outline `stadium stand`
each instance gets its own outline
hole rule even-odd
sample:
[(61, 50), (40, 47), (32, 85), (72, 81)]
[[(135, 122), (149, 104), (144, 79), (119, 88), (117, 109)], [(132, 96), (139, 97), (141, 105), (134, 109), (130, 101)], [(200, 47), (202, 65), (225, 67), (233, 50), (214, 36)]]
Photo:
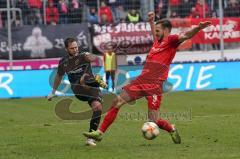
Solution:
[[(189, 17), (193, 18), (214, 17), (219, 15), (218, 4), (218, 0), (169, 0), (152, 0), (154, 3), (146, 3), (145, 0), (99, 0), (98, 2), (94, 0), (49, 0), (45, 3), (40, 0), (17, 0), (15, 1), (11, 0), (11, 7), (22, 9), (24, 25), (42, 24), (45, 18), (48, 25), (54, 24), (71, 23), (79, 23), (83, 21), (91, 22), (91, 17), (90, 19), (86, 16), (93, 14), (93, 12), (99, 13), (95, 15), (102, 17), (106, 14), (107, 19), (108, 23), (113, 23), (123, 21), (128, 17), (128, 13), (134, 12), (139, 13), (139, 17), (147, 17), (142, 13), (147, 13), (145, 9), (154, 8), (156, 15), (156, 19), (169, 18), (184, 18)], [(223, 4), (224, 14), (225, 17), (240, 17), (240, 5), (239, 0), (223, 0)], [(1, 10), (1, 18), (2, 26), (6, 26), (6, 12)], [(7, 6), (5, 0), (0, 0), (0, 8), (6, 8)], [(49, 23), (49, 14), (54, 14), (54, 23)], [(146, 7), (139, 4), (154, 5), (149, 7)], [(14, 17), (16, 13), (11, 13), (14, 18), (19, 20), (19, 17)], [(54, 7), (54, 11), (49, 10), (49, 3), (53, 9)], [(139, 21), (146, 21), (146, 18), (140, 18)], [(101, 22), (101, 18), (98, 18), (98, 21)], [(89, 11), (85, 14), (85, 10)], [(58, 18), (56, 14), (59, 14), (59, 18)], [(45, 17), (45, 13), (47, 16)]]

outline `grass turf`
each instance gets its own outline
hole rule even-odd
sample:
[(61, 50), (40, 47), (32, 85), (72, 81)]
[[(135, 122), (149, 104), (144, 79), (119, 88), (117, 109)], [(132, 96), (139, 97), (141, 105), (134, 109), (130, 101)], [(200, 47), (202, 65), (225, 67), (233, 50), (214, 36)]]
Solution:
[[(166, 94), (160, 110), (162, 116), (167, 118), (173, 123), (175, 123), (182, 137), (182, 144), (178, 145), (173, 144), (169, 135), (162, 130), (156, 139), (149, 141), (145, 140), (141, 135), (140, 129), (142, 125), (146, 120), (146, 100), (142, 99), (138, 101), (132, 106), (126, 106), (122, 108), (116, 121), (104, 136), (102, 142), (98, 143), (97, 147), (85, 147), (85, 138), (81, 135), (83, 131), (88, 130), (89, 120), (79, 121), (60, 120), (55, 114), (54, 109), (56, 102), (63, 98), (56, 99), (51, 103), (42, 98), (28, 99), (12, 99), (0, 100), (0, 159), (9, 159), (69, 159), (108, 159), (112, 158), (117, 159), (144, 159), (148, 158), (187, 159), (193, 158), (200, 159), (223, 159), (240, 158), (240, 134), (239, 136), (240, 113), (239, 90), (230, 90), (226, 91), (181, 92)], [(87, 103), (75, 101), (71, 108), (72, 112), (77, 112), (88, 109)]]

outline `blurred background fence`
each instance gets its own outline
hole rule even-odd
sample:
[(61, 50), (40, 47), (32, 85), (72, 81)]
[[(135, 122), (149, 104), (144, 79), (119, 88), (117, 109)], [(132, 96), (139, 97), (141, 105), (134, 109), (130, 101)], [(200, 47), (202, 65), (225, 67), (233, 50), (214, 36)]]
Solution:
[[(183, 53), (178, 56), (174, 62), (185, 62), (193, 60), (197, 61), (212, 60), (218, 61), (231, 60), (239, 60), (240, 38), (240, 4), (239, 0), (0, 0), (0, 60), (3, 61), (2, 66), (9, 66), (8, 69), (12, 68), (19, 60), (28, 59), (38, 59), (38, 61), (60, 57), (64, 55), (64, 49), (63, 40), (68, 36), (72, 36), (77, 37), (82, 50), (89, 51), (100, 55), (108, 45), (114, 46), (117, 53), (122, 64), (133, 64), (131, 61), (137, 57), (144, 63), (144, 59), (150, 48), (152, 43), (152, 37), (148, 33), (150, 30), (147, 20), (147, 12), (154, 11), (156, 15), (155, 19), (158, 20), (165, 18), (169, 18), (173, 24), (173, 28), (172, 33), (181, 33), (203, 20), (208, 20), (212, 21), (213, 25), (197, 35), (197, 36), (183, 45), (178, 49)], [(39, 41), (37, 43), (36, 37), (41, 37)], [(191, 54), (196, 57), (192, 59)], [(189, 55), (189, 58), (183, 58)], [(125, 54), (125, 57), (120, 56)]]

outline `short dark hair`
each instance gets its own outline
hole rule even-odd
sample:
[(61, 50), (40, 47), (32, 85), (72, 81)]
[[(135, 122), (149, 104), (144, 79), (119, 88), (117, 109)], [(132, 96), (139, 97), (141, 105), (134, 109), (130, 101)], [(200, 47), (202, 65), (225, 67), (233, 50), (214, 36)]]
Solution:
[(65, 48), (68, 48), (69, 44), (73, 42), (77, 42), (77, 40), (75, 38), (69, 37), (70, 38), (66, 38), (64, 42)]
[(164, 29), (167, 28), (168, 28), (170, 32), (172, 28), (172, 26), (171, 22), (167, 19), (163, 19), (158, 21), (157, 20), (156, 25), (161, 24)]

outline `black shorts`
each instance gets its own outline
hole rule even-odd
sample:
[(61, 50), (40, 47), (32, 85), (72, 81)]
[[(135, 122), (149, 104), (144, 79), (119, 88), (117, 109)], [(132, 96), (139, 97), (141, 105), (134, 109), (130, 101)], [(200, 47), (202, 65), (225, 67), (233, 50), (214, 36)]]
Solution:
[(98, 87), (89, 86), (75, 85), (76, 86), (72, 86), (72, 89), (74, 93), (75, 97), (82, 101), (88, 101), (88, 103), (91, 107), (91, 103), (94, 101), (97, 101), (102, 102), (102, 94), (100, 88)]

